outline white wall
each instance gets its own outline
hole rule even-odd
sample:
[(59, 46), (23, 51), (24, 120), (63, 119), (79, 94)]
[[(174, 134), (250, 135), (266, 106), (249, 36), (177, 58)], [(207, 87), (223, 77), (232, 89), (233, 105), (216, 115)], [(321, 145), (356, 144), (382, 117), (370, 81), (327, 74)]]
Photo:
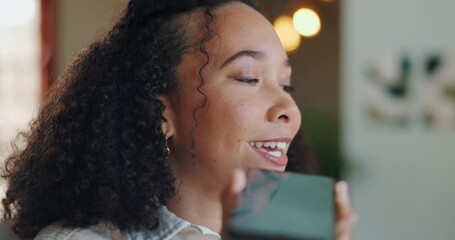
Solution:
[(10, 143), (15, 137), (19, 131), (23, 131), (28, 128), (28, 124), (37, 111), (40, 98), (41, 84), (39, 59), (40, 61), (39, 10), (39, 1), (33, 0), (15, 2), (0, 0), (0, 4), (3, 8), (0, 11), (0, 164), (8, 156), (11, 150)]
[[(422, 107), (418, 89), (423, 77), (422, 66), (425, 54), (440, 50), (455, 50), (455, 33), (454, 22), (455, 0), (343, 0), (341, 5), (342, 25), (342, 75), (343, 149), (350, 160), (351, 170), (347, 176), (352, 186), (353, 199), (356, 210), (360, 213), (360, 221), (356, 230), (355, 239), (369, 240), (420, 239), (455, 239), (455, 131), (446, 131), (425, 128), (418, 117)], [(366, 58), (382, 51), (389, 51), (398, 53), (409, 52), (414, 62), (411, 88), (412, 92), (411, 101), (412, 120), (407, 127), (395, 127), (371, 124), (364, 113), (364, 87), (365, 78), (362, 71)]]

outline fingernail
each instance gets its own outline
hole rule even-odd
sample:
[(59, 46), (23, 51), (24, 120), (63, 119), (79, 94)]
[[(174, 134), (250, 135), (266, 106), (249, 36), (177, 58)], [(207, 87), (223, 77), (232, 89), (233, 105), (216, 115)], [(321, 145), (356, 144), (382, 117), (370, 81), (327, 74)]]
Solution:
[(346, 181), (340, 181), (339, 183), (340, 197), (340, 201), (347, 203), (351, 202), (350, 201), (349, 196), (349, 192), (348, 185)]

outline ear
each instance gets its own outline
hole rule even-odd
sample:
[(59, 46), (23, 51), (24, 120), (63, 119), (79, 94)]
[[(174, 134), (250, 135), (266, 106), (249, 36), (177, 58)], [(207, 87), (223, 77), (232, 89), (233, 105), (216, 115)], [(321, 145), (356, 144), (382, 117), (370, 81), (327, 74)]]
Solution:
[(175, 131), (175, 114), (174, 114), (172, 105), (170, 99), (166, 96), (161, 96), (157, 97), (164, 105), (164, 110), (162, 114), (164, 119), (162, 123), (162, 130), (167, 139), (168, 138), (174, 135)]

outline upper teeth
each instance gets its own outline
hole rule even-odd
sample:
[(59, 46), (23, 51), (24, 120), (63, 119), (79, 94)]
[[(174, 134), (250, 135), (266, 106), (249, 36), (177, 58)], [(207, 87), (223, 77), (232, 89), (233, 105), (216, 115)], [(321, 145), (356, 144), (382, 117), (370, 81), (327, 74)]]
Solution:
[(259, 148), (264, 146), (265, 147), (275, 148), (275, 147), (281, 150), (285, 150), (288, 144), (285, 142), (261, 142), (257, 141), (259, 142), (249, 142), (249, 145), (253, 147), (254, 146)]

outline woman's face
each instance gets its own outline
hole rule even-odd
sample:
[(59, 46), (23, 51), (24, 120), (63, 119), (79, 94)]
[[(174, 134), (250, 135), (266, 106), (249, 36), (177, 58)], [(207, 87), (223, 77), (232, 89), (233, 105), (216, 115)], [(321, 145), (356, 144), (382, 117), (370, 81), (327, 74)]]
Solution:
[[(283, 171), (287, 162), (286, 152), (291, 141), (299, 129), (301, 120), (299, 109), (287, 91), (291, 81), (291, 68), (286, 54), (271, 24), (255, 10), (242, 3), (232, 3), (219, 8), (214, 11), (215, 20), (210, 25), (212, 29), (212, 37), (205, 44), (209, 60), (207, 65), (199, 72), (208, 58), (199, 49), (199, 41), (193, 50), (186, 54), (177, 70), (181, 84), (175, 94), (169, 96), (164, 115), (167, 120), (167, 133), (171, 136), (169, 140), (171, 166), (175, 174), (184, 181), (198, 182), (198, 185), (204, 187), (217, 187), (226, 182), (234, 168), (259, 168)], [(202, 105), (206, 96), (207, 102)], [(191, 157), (194, 150), (195, 158)], [(204, 13), (200, 15), (205, 20)], [(202, 84), (200, 74), (204, 79)]]

